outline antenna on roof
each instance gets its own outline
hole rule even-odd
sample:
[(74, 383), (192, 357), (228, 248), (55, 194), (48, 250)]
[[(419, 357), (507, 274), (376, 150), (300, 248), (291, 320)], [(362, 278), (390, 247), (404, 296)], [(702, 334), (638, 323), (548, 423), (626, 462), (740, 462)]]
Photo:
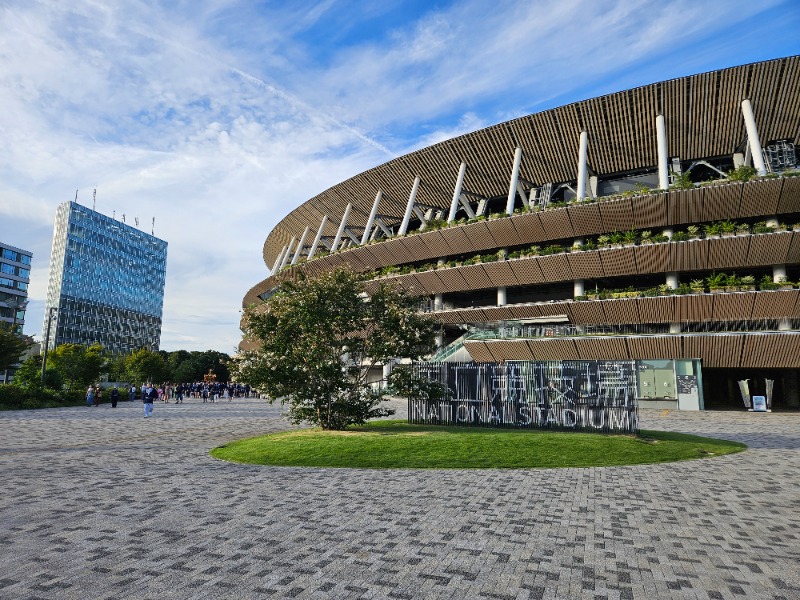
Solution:
[(96, 187), (93, 191), (93, 210), (96, 210)]
[(115, 219), (115, 210), (113, 210), (112, 213), (112, 219)]
[(75, 200), (73, 201), (77, 202), (78, 198), (78, 189), (76, 189), (75, 196)]
[(137, 228), (139, 225), (139, 221), (138, 217), (135, 217), (135, 224)]
[(154, 229), (155, 217), (152, 218), (151, 231), (151, 235), (154, 235)]

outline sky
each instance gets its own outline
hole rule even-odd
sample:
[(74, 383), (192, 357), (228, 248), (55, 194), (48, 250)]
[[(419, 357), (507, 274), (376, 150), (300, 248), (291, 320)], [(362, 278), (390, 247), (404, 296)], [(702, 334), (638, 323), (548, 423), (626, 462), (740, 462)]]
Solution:
[(24, 332), (40, 341), (56, 206), (77, 196), (79, 203), (91, 207), (95, 188), (97, 211), (140, 226), (169, 242), (161, 350), (215, 350), (232, 354), (241, 338), (239, 326), (242, 299), (247, 290), (270, 274), (260, 254), (268, 233), (292, 209), (331, 186), (403, 154), (458, 135), (562, 104), (677, 77), (800, 53), (800, 3), (795, 0), (644, 0), (410, 1), (105, 0), (0, 0), (0, 241), (34, 252)]

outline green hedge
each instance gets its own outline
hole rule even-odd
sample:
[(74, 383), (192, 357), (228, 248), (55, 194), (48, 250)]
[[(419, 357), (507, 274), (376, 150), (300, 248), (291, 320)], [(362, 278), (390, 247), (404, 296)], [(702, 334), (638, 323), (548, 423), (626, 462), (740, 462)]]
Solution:
[(0, 385), (0, 410), (17, 410), (74, 406), (85, 404), (85, 400), (81, 391), (73, 392), (59, 391), (47, 389), (43, 390), (31, 390), (12, 384)]

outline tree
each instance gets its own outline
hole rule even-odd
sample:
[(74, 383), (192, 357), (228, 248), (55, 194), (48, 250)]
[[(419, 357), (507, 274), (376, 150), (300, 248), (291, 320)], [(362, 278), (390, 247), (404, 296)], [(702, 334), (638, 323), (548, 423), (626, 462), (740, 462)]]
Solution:
[[(23, 362), (15, 373), (14, 378), (14, 383), (27, 389), (38, 390), (42, 387), (41, 373), (42, 363), (42, 355), (36, 354), (29, 357)], [(45, 388), (56, 390), (60, 390), (63, 386), (63, 379), (59, 372), (53, 368), (47, 368), (45, 374)]]
[(379, 283), (371, 295), (366, 294), (364, 277), (339, 269), (313, 279), (300, 275), (296, 281), (285, 281), (264, 304), (246, 309), (244, 320), (245, 340), (257, 342), (257, 350), (242, 352), (234, 363), (234, 374), (238, 381), (245, 381), (264, 393), (289, 405), (289, 419), (295, 423), (306, 421), (326, 429), (343, 429), (352, 424), (360, 424), (371, 418), (393, 414), (380, 406), (386, 391), (371, 389), (366, 380), (370, 369), (393, 358), (420, 358), (434, 348), (435, 326), (433, 319), (416, 312), (417, 300), (398, 289)]
[(70, 391), (84, 388), (98, 380), (106, 365), (106, 358), (104, 350), (98, 343), (87, 347), (77, 344), (68, 344), (57, 346), (49, 356), (50, 365), (60, 373), (66, 387)]
[(0, 327), (0, 371), (4, 371), (17, 363), (24, 352), (32, 343), (31, 339), (27, 336), (20, 335), (13, 331), (11, 327), (3, 323)]
[(125, 372), (128, 378), (136, 385), (149, 382), (159, 383), (164, 381), (168, 374), (168, 370), (167, 365), (159, 352), (155, 352), (145, 348), (143, 348), (128, 355), (125, 360)]

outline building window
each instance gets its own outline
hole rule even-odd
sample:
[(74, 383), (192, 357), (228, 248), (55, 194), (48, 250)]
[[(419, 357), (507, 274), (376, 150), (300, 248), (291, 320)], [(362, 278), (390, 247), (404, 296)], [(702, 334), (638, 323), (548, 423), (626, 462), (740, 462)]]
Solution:
[(1, 264), (0, 265), (0, 272), (7, 274), (14, 275), (15, 273), (15, 267), (12, 265), (4, 263), (3, 263)]
[(9, 260), (13, 261), (17, 261), (18, 259), (18, 254), (15, 252), (11, 250), (7, 249), (4, 248), (2, 254), (3, 258)]

